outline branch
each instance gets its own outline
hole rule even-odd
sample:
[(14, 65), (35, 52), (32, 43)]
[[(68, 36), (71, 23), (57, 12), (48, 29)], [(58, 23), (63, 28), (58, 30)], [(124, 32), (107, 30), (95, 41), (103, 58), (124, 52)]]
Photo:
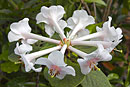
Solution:
[(108, 6), (106, 7), (103, 18), (103, 21), (106, 21), (108, 14), (109, 16), (111, 6), (113, 1), (114, 0), (108, 0), (107, 3)]
[(39, 87), (39, 72), (37, 72), (36, 75), (36, 86), (34, 87)]
[(84, 0), (81, 0), (81, 2), (84, 6), (87, 11), (88, 11), (89, 15), (91, 15), (91, 12), (87, 4), (87, 3), (84, 2)]

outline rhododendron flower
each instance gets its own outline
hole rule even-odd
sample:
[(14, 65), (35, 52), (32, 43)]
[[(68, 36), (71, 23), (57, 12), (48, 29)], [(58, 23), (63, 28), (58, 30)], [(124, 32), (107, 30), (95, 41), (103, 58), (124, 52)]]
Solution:
[(30, 52), (31, 50), (32, 52), (32, 47), (31, 46), (27, 44), (23, 44), (19, 45), (19, 43), (15, 44), (17, 45), (15, 49), (14, 50), (15, 54), (20, 55), (21, 56), (21, 60), (24, 62), (25, 66), (25, 71), (28, 72), (32, 69), (37, 72), (40, 72), (42, 68), (38, 68), (36, 69), (34, 68), (34, 64), (30, 59), (29, 61), (26, 57), (26, 53)]
[(73, 38), (74, 36), (79, 30), (84, 29), (85, 29), (85, 27), (91, 24), (94, 24), (95, 22), (94, 18), (91, 16), (89, 16), (85, 10), (77, 10), (75, 11), (74, 12), (72, 17), (71, 17), (67, 20), (68, 26), (69, 28), (73, 30), (70, 36), (70, 38)]
[(23, 40), (21, 41), (25, 43), (32, 44), (34, 43), (38, 40), (42, 40), (43, 41), (50, 42), (58, 44), (61, 42), (57, 40), (56, 40), (41, 36), (34, 34), (31, 33), (31, 29), (29, 25), (28, 24), (29, 19), (28, 18), (24, 18), (24, 19), (18, 22), (14, 23), (11, 24), (10, 28), (11, 30), (8, 35), (8, 38), (10, 42), (17, 41), (21, 39)]
[(79, 59), (77, 60), (80, 66), (81, 70), (82, 73), (86, 75), (87, 74), (91, 71), (92, 68), (97, 68), (97, 66), (95, 66), (99, 63), (97, 62), (104, 61), (109, 61), (113, 58), (112, 57), (106, 49), (105, 50), (101, 44), (98, 44), (98, 49), (95, 51), (91, 53), (84, 57), (84, 59)]
[(15, 44), (17, 45), (15, 49), (14, 50), (15, 54), (20, 55), (21, 56), (21, 60), (24, 62), (25, 66), (26, 73), (27, 72), (28, 72), (32, 69), (37, 72), (39, 72), (43, 69), (41, 68), (39, 68), (35, 69), (34, 64), (35, 66), (34, 62), (35, 64), (34, 60), (39, 57), (49, 53), (56, 50), (60, 49), (60, 46), (55, 47), (47, 49), (48, 50), (44, 50), (36, 52), (29, 54), (28, 54), (31, 50), (32, 52), (32, 46), (31, 46), (27, 44), (23, 44), (19, 45), (19, 43)]
[(122, 30), (119, 28), (116, 29), (112, 26), (111, 28), (111, 21), (112, 19), (109, 15), (109, 20), (108, 21), (104, 23), (102, 28), (96, 27), (97, 32), (89, 35), (86, 35), (82, 37), (75, 39), (74, 41), (88, 40), (89, 39), (96, 38), (96, 40), (97, 40), (100, 41), (98, 40), (107, 41), (114, 41), (118, 39), (118, 40), (122, 38), (123, 34), (122, 36)]
[(64, 58), (64, 54), (63, 54), (59, 51), (55, 51), (53, 52), (50, 54), (49, 54), (48, 58), (41, 58), (37, 59), (36, 64), (45, 65), (49, 68), (49, 72), (52, 77), (56, 76), (57, 78), (62, 79), (64, 78), (66, 74), (69, 74), (75, 76), (75, 69), (74, 71), (73, 67), (69, 66), (68, 67), (66, 63), (65, 65)]
[(65, 38), (64, 31), (64, 29), (67, 25), (65, 21), (60, 19), (63, 17), (63, 16), (65, 12), (63, 7), (59, 5), (57, 6), (53, 6), (49, 7), (49, 8), (44, 6), (41, 8), (41, 12), (36, 16), (37, 23), (43, 22), (46, 23), (45, 26), (45, 32), (51, 37), (55, 32), (55, 31), (61, 35), (62, 39)]

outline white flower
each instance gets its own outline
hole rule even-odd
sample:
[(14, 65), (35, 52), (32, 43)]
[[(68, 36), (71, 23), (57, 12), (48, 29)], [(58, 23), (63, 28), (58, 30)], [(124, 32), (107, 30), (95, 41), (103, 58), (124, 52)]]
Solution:
[(45, 26), (45, 32), (51, 37), (55, 32), (55, 31), (61, 35), (62, 39), (65, 38), (64, 31), (63, 32), (64, 28), (68, 25), (67, 24), (64, 20), (61, 20), (61, 19), (63, 16), (65, 12), (63, 7), (59, 5), (57, 6), (53, 6), (49, 7), (49, 8), (44, 6), (41, 8), (41, 12), (36, 16), (37, 23), (43, 22), (46, 23)]
[(32, 69), (36, 72), (40, 72), (42, 69), (43, 68), (39, 68), (35, 69), (34, 66), (33, 60), (29, 60), (26, 56), (26, 53), (30, 52), (31, 50), (32, 52), (32, 46), (31, 46), (27, 44), (21, 44), (20, 46), (18, 42), (16, 45), (16, 48), (14, 50), (15, 54), (20, 55), (21, 56), (21, 60), (24, 62), (25, 66), (25, 71), (28, 72)]
[(70, 36), (70, 38), (73, 38), (74, 36), (79, 30), (84, 29), (85, 29), (85, 27), (91, 24), (94, 24), (95, 22), (93, 17), (88, 15), (86, 11), (84, 10), (77, 10), (75, 11), (74, 12), (72, 17), (71, 17), (67, 20), (68, 26), (69, 28), (73, 30)]
[(97, 70), (97, 66), (95, 66), (99, 63), (97, 62), (104, 61), (109, 61), (113, 58), (112, 57), (106, 49), (105, 50), (101, 44), (98, 44), (98, 49), (95, 51), (91, 53), (84, 57), (84, 59), (79, 59), (77, 60), (80, 66), (81, 70), (82, 73), (86, 75), (87, 74), (91, 71), (92, 68), (96, 68)]
[[(115, 29), (113, 25), (111, 28), (111, 22), (112, 18), (110, 16), (108, 21), (104, 23), (102, 28), (96, 27), (97, 32), (92, 34), (86, 35), (82, 37), (76, 39), (73, 41), (89, 40), (87, 39), (97, 40), (100, 41), (98, 40), (103, 41), (117, 41), (121, 39), (123, 35), (122, 34), (122, 30), (119, 28)], [(95, 39), (92, 39), (93, 38)]]
[(24, 18), (24, 19), (18, 22), (14, 23), (11, 24), (10, 27), (11, 30), (8, 35), (8, 38), (10, 42), (16, 41), (20, 39), (26, 39), (22, 34), (26, 33), (30, 33), (31, 31), (31, 29), (29, 25), (28, 24), (29, 19), (28, 18)]
[(24, 18), (24, 19), (18, 22), (14, 23), (11, 24), (10, 28), (11, 30), (8, 34), (9, 43), (10, 42), (17, 41), (21, 39), (22, 39), (22, 43), (32, 44), (36, 42), (38, 41), (36, 40), (42, 40), (43, 41), (50, 42), (58, 44), (61, 42), (57, 40), (56, 40), (41, 36), (34, 34), (31, 33), (31, 29), (28, 23), (29, 19), (28, 18)]
[(41, 58), (37, 59), (36, 64), (45, 65), (49, 68), (49, 72), (52, 77), (56, 76), (57, 78), (62, 79), (64, 78), (66, 74), (69, 74), (75, 76), (75, 71), (73, 67), (69, 66), (66, 66), (68, 65), (64, 63), (64, 55), (59, 51), (56, 51), (52, 52), (50, 55), (49, 53), (48, 59), (46, 58)]
[(32, 52), (32, 47), (30, 45), (22, 43), (19, 47), (19, 43), (17, 43), (16, 48), (14, 50), (15, 54), (20, 55), (21, 56), (21, 60), (24, 62), (25, 66), (26, 73), (27, 72), (29, 72), (32, 68), (35, 72), (39, 72), (43, 69), (41, 67), (36, 69), (35, 70), (34, 64), (35, 66), (35, 61), (34, 60), (39, 57), (47, 54), (53, 51), (57, 50), (61, 48), (61, 46), (58, 46), (44, 50), (43, 50), (29, 54), (28, 54), (31, 50)]
[[(122, 38), (123, 34), (122, 36), (122, 30), (119, 28), (115, 29), (113, 25), (111, 28), (111, 22), (112, 18), (109, 16), (108, 18), (110, 19), (102, 25), (104, 26), (101, 28), (98, 27), (96, 28), (97, 32), (102, 32), (103, 33), (102, 36), (99, 37), (99, 40), (110, 41), (115, 41), (116, 39), (116, 41)], [(97, 36), (97, 38), (98, 38), (98, 37)]]

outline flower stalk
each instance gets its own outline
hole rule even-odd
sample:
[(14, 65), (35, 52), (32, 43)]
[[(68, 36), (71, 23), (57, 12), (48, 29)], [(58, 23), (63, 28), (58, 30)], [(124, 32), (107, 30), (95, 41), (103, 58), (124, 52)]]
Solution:
[(97, 47), (97, 44), (101, 44), (105, 47), (103, 48), (107, 48), (111, 46), (112, 42), (100, 41), (71, 41), (71, 44), (74, 45), (82, 45), (93, 46)]
[(58, 46), (44, 50), (36, 52), (29, 54), (26, 55), (26, 59), (27, 57), (29, 61), (30, 59), (30, 61), (41, 56), (45, 55), (49, 53), (60, 49), (61, 47), (62, 46)]
[(23, 33), (23, 36), (27, 38), (25, 39), (34, 39), (43, 41), (48, 42), (55, 43), (56, 44), (60, 44), (60, 41), (52, 39), (42, 36), (31, 33)]
[(87, 54), (87, 53), (81, 51), (71, 46), (69, 46), (68, 49), (69, 49), (77, 54), (81, 57), (83, 58), (88, 55)]

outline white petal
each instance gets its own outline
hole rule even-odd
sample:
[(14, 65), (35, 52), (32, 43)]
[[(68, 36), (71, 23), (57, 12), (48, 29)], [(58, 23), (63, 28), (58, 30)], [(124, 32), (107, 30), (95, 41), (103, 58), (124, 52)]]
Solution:
[(49, 24), (48, 19), (44, 17), (42, 13), (38, 13), (40, 14), (37, 14), (36, 18), (37, 22), (37, 24), (41, 23), (42, 22), (46, 22), (44, 23)]
[(19, 55), (22, 54), (26, 54), (28, 52), (32, 51), (32, 46), (31, 46), (27, 44), (21, 44), (20, 47), (18, 42), (16, 45), (16, 48), (14, 50), (15, 54)]
[(66, 72), (60, 72), (60, 74), (56, 76), (57, 78), (62, 79), (66, 76)]
[(73, 20), (72, 17), (68, 19), (67, 22), (68, 25), (66, 26), (69, 27), (70, 29), (74, 29), (74, 28), (76, 25)]
[(23, 63), (24, 61), (25, 67), (25, 71), (28, 72), (32, 69), (36, 72), (41, 72), (42, 68), (41, 67), (36, 69), (34, 66), (34, 64), (27, 59), (25, 55), (23, 55), (21, 56)]
[(51, 67), (53, 64), (49, 59), (45, 58), (40, 58), (36, 60), (35, 64), (44, 65), (45, 65), (49, 68), (51, 68)]
[(66, 65), (64, 61), (64, 55), (59, 51), (55, 51), (51, 53), (50, 53), (48, 57), (49, 60), (54, 64), (58, 66), (65, 66)]
[(62, 71), (66, 72), (66, 74), (69, 74), (75, 76), (75, 72), (74, 68), (70, 66), (65, 66), (67, 67), (62, 67)]
[(81, 70), (81, 71), (84, 75), (88, 74), (91, 70), (92, 69), (88, 67), (90, 66), (85, 65), (87, 64), (87, 60), (83, 59), (79, 59), (77, 60), (80, 66)]
[(27, 44), (33, 44), (37, 42), (39, 40), (32, 39), (28, 39), (26, 40)]
[(87, 35), (89, 35), (89, 30), (87, 29), (83, 29), (79, 31), (78, 30), (77, 37), (77, 38)]
[(59, 5), (57, 6), (52, 6), (49, 8), (51, 13), (52, 15), (53, 13), (52, 17), (55, 17), (57, 21), (61, 19), (63, 16), (65, 12), (63, 7)]
[(12, 23), (10, 27), (11, 31), (12, 31), (17, 34), (20, 34), (26, 32), (31, 32), (31, 29), (28, 23), (29, 19), (28, 18), (24, 18), (24, 19), (18, 22)]
[(103, 45), (99, 44), (98, 45), (98, 53), (97, 54), (100, 59), (99, 61), (109, 61), (113, 58), (112, 57), (109, 52), (105, 49), (104, 49)]
[(102, 28), (101, 28), (97, 26), (96, 25), (96, 30), (97, 32), (102, 31)]
[(43, 17), (48, 18), (50, 16), (49, 13), (49, 8), (45, 6), (42, 6), (41, 8), (41, 12), (43, 16)]
[(62, 30), (63, 29), (64, 31), (64, 29), (67, 25), (67, 23), (63, 20), (59, 20), (58, 23)]
[(89, 25), (92, 24), (96, 23), (95, 22), (95, 20), (92, 16), (88, 16), (88, 18), (86, 18), (85, 22), (84, 20), (85, 26), (84, 28)]
[[(86, 11), (84, 10), (76, 10), (75, 12), (74, 10), (73, 17), (79, 19), (83, 19), (87, 17), (88, 15)], [(77, 22), (75, 21), (74, 19), (75, 23)]]
[(25, 38), (23, 36), (13, 33), (15, 32), (10, 31), (8, 34), (8, 38), (9, 42), (17, 41), (22, 38)]
[(53, 29), (54, 28), (48, 25), (45, 25), (45, 31), (51, 38), (55, 32)]

